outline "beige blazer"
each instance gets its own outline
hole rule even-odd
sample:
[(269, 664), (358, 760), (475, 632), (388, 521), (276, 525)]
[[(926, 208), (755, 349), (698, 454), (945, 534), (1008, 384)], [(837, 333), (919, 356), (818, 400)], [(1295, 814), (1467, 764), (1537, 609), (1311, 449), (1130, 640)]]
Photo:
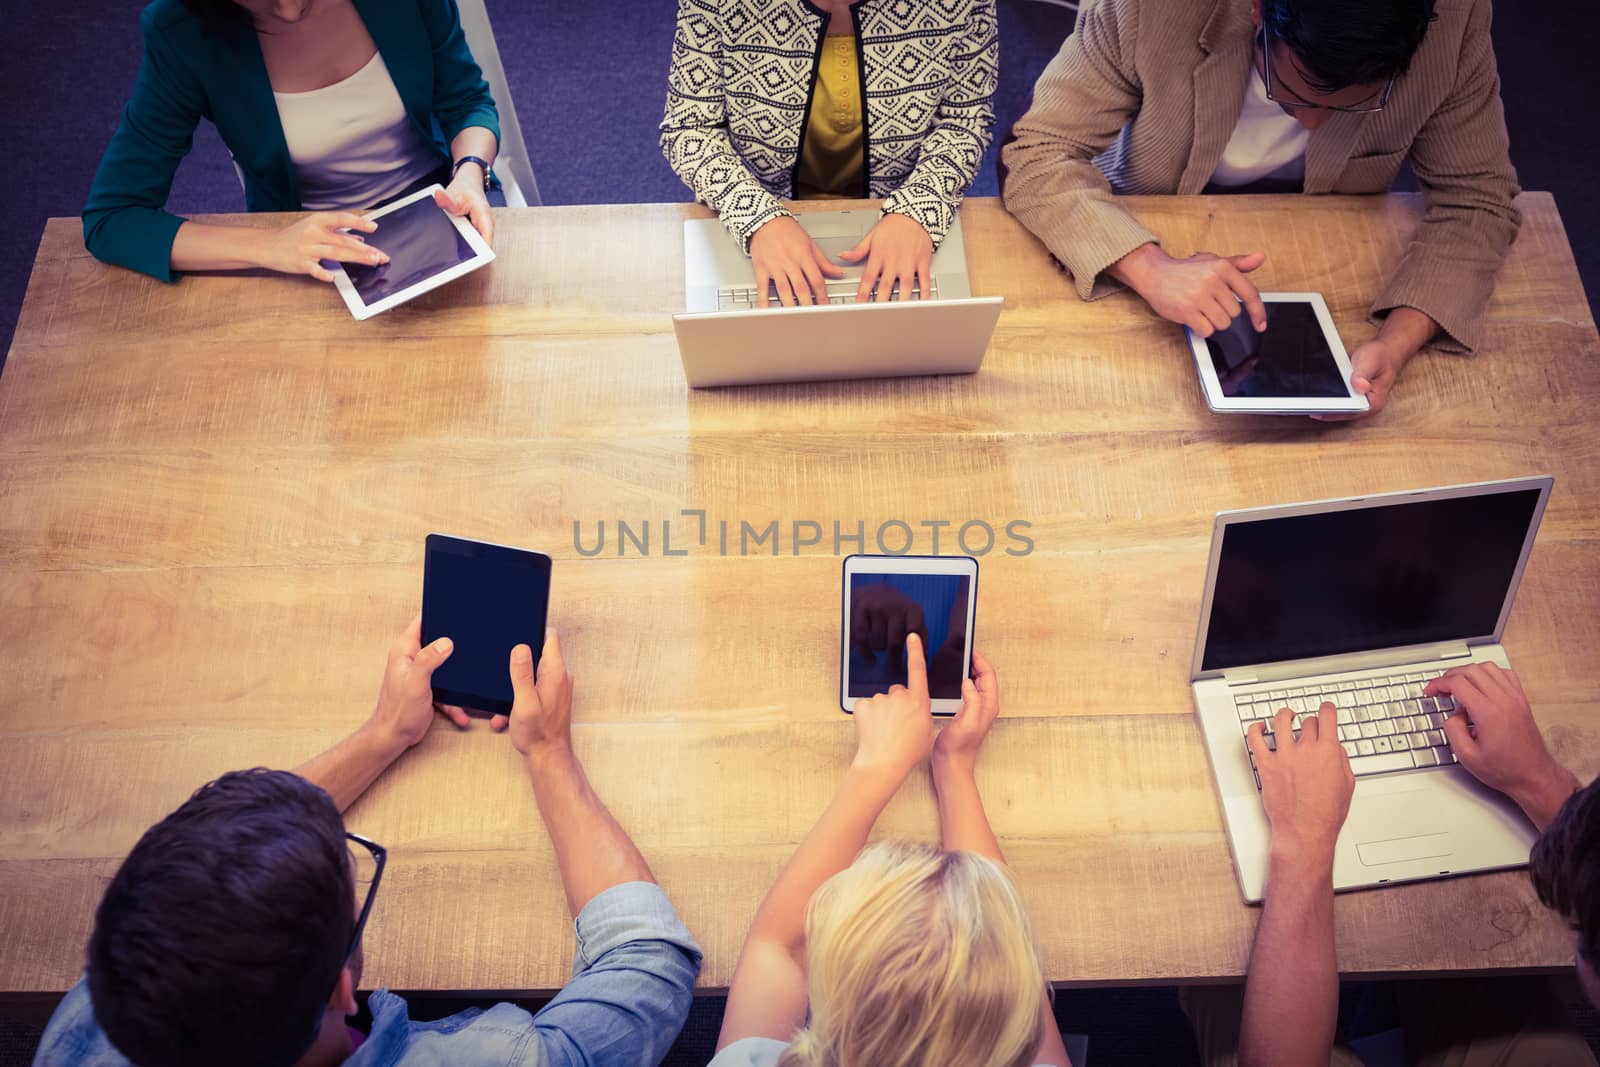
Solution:
[[(1139, 245), (1159, 240), (1116, 204), (1115, 194), (1198, 194), (1205, 188), (1232, 133), (1254, 70), (1252, 60), (1255, 32), (1248, 0), (1086, 0), (1074, 31), (1038, 80), (1031, 109), (1019, 120), (1002, 154), (1005, 205), (1067, 266), (1083, 299), (1095, 299), (1118, 288), (1102, 271)], [(1381, 113), (1335, 114), (1309, 136), (1303, 190), (1310, 194), (1387, 192), (1403, 161), (1409, 160), (1424, 193), (1425, 211), (1418, 233), (1372, 309), (1376, 317), (1399, 305), (1422, 310), (1442, 326), (1438, 346), (1466, 352), (1476, 348), (1495, 273), (1521, 222), (1512, 200), (1519, 191), (1509, 154), (1496, 62), (1490, 45), (1490, 0), (1440, 0), (1422, 45)]]

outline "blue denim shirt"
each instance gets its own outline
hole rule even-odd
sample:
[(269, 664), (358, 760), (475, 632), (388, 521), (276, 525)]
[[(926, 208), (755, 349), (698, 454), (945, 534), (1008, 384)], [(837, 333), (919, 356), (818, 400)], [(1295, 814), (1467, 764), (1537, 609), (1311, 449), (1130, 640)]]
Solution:
[(790, 1043), (764, 1037), (750, 1037), (733, 1042), (714, 1056), (706, 1067), (775, 1067)]
[[(373, 991), (368, 1002), (373, 1021), (370, 1036), (346, 1062), (346, 1067), (577, 1067), (654, 1067), (665, 1055), (687, 1018), (702, 952), (659, 887), (651, 883), (625, 883), (600, 893), (584, 907), (576, 922), (577, 944), (572, 980), (537, 1015), (505, 1002), (487, 1010), (473, 1009), (433, 1022), (412, 1021), (405, 1000), (385, 990)], [(129, 1061), (113, 1048), (95, 1021), (86, 980), (80, 980), (62, 1001), (50, 1020), (35, 1058), (33, 1067), (130, 1067)]]

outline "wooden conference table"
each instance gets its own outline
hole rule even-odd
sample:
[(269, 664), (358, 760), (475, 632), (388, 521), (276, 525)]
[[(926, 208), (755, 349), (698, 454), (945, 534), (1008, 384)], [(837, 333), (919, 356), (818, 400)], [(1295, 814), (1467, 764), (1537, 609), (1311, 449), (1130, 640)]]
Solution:
[[(1600, 766), (1600, 344), (1552, 198), (1528, 193), (1522, 235), (1500, 275), (1484, 351), (1472, 358), (1424, 353), (1380, 416), (1352, 425), (1216, 416), (1205, 410), (1181, 333), (1125, 294), (1087, 306), (995, 200), (964, 209), (974, 291), (1007, 297), (989, 357), (977, 376), (690, 392), (684, 385), (668, 314), (682, 303), (680, 220), (704, 212), (685, 205), (501, 211), (493, 267), (368, 323), (353, 322), (332, 290), (301, 278), (192, 277), (171, 288), (91, 260), (74, 219), (47, 225), (0, 393), (0, 993), (63, 990), (76, 978), (97, 897), (138, 834), (213, 775), (249, 765), (293, 766), (356, 726), (371, 709), (389, 643), (419, 606), (423, 536), (434, 529), (541, 549), (556, 557), (552, 607), (577, 684), (575, 743), (597, 789), (635, 838), (706, 951), (703, 986), (726, 986), (748, 921), (775, 873), (827, 802), (853, 749), (853, 724), (836, 706), (840, 568), (832, 536), (904, 521), (927, 552), (935, 521), (946, 553), (964, 523), (989, 523), (997, 542), (982, 560), (978, 642), (1002, 672), (1003, 715), (983, 751), (979, 777), (991, 818), (1030, 902), (1051, 979), (1074, 983), (1224, 978), (1242, 974), (1257, 912), (1241, 904), (1188, 692), (1188, 672), (1213, 512), (1220, 509), (1550, 472), (1557, 482), (1506, 639), (1557, 755), (1587, 778)], [(392, 860), (367, 938), (367, 981), (402, 989), (549, 991), (568, 975), (573, 944), (553, 858), (520, 763), (506, 739), (442, 722), (347, 814), (349, 826), (388, 845)], [(1416, 226), (1418, 200), (1392, 198), (1133, 198), (1130, 206), (1176, 250), (1266, 251), (1261, 287), (1323, 291), (1349, 345), (1371, 336), (1365, 311)], [(1572, 960), (1569, 935), (1514, 871), (1341, 896), (1336, 907), (1340, 967), (1353, 975), (1561, 968)], [(878, 824), (878, 835), (936, 836), (929, 781), (915, 775)], [(739, 551), (740, 522), (759, 535), (776, 519), (780, 538)], [(820, 542), (794, 553), (794, 522), (820, 523)], [(651, 539), (618, 556), (617, 522)], [(1033, 547), (1006, 536), (1014, 519)]]

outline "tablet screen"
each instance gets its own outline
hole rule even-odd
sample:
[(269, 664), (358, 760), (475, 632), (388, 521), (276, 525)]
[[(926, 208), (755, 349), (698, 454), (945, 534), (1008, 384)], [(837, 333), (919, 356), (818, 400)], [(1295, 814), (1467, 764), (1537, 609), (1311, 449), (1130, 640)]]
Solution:
[(529, 644), (537, 661), (543, 644), (549, 593), (549, 557), (491, 549), (480, 556), (470, 547), (430, 547), (425, 566), (423, 643), (448, 635), (455, 645), (450, 658), (433, 673), (433, 687), (454, 694), (446, 702), (463, 703), (490, 712), (508, 712), (513, 696), (509, 673), (509, 652), (518, 644)]
[(1352, 395), (1332, 354), (1313, 305), (1303, 302), (1266, 302), (1268, 329), (1258, 334), (1246, 314), (1240, 314), (1229, 327), (1204, 340), (1224, 396), (1231, 398), (1261, 398), (1348, 397)]
[(961, 699), (961, 683), (966, 674), (966, 626), (969, 613), (970, 582), (966, 574), (856, 573), (850, 577), (850, 648), (848, 666), (848, 695), (853, 698), (870, 697), (907, 682), (905, 635), (914, 631), (922, 639), (927, 660), (930, 696), (934, 699)]
[(388, 263), (376, 266), (346, 263), (343, 267), (364, 304), (372, 305), (448, 269), (473, 259), (476, 254), (450, 218), (431, 198), (424, 198), (377, 218), (377, 230), (365, 238), (391, 258)]

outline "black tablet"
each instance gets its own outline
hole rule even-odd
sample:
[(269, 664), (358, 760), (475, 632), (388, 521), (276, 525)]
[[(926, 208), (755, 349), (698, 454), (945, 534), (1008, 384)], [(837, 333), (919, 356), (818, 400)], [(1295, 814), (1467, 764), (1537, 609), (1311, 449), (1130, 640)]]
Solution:
[(433, 675), (434, 698), (439, 703), (457, 705), (481, 715), (509, 714), (514, 700), (509, 671), (510, 652), (518, 643), (530, 646), (537, 669), (547, 623), (551, 558), (542, 553), (432, 533), (426, 539), (421, 637), (424, 644), (448, 636), (455, 646), (450, 657)]

